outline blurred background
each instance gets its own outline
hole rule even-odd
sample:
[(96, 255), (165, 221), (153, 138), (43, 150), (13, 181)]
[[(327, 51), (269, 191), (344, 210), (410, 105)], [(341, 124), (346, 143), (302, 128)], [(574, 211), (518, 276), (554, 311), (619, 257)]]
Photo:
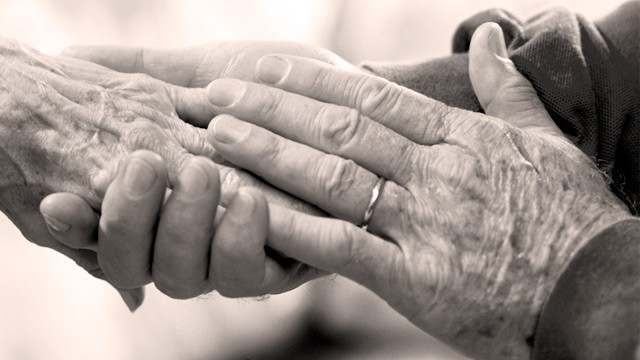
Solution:
[[(415, 328), (364, 289), (342, 278), (320, 280), (289, 293), (264, 300), (229, 300), (213, 294), (198, 300), (177, 301), (166, 298), (152, 286), (147, 287), (147, 298), (141, 309), (131, 315), (116, 292), (103, 282), (95, 280), (60, 255), (28, 243), (6, 218), (0, 215), (0, 359), (279, 359), (283, 358), (332, 359), (390, 358), (457, 359), (463, 358)], [(575, 0), (556, 2), (544, 0), (511, 1), (441, 0), (428, 1), (412, 0), (237, 0), (233, 1), (209, 0), (0, 0), (0, 35), (15, 38), (44, 52), (55, 53), (72, 44), (123, 44), (172, 47), (230, 40), (284, 40), (309, 43), (328, 48), (354, 64), (364, 61), (398, 61), (445, 56), (450, 52), (451, 36), (459, 23), (479, 11), (494, 7), (504, 8), (524, 19), (552, 5), (563, 4), (594, 20), (614, 10), (622, 1)]]

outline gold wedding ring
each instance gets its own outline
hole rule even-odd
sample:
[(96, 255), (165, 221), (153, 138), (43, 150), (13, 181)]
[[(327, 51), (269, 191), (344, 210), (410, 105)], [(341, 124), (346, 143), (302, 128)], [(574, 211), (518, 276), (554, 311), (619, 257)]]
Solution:
[(380, 176), (376, 184), (372, 190), (370, 199), (366, 210), (364, 214), (364, 219), (360, 227), (366, 231), (368, 228), (369, 222), (371, 219), (372, 215), (384, 186), (386, 179)]

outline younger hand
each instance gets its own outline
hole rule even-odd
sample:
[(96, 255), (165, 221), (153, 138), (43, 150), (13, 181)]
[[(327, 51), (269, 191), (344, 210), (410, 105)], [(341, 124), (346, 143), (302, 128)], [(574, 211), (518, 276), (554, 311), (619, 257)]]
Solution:
[(318, 272), (303, 265), (282, 264), (266, 254), (265, 247), (268, 226), (267, 203), (263, 194), (254, 188), (240, 188), (225, 207), (220, 206), (220, 183), (216, 164), (204, 157), (191, 157), (177, 176), (172, 191), (165, 188), (168, 181), (166, 165), (160, 156), (148, 151), (136, 151), (129, 156), (106, 191), (99, 219), (81, 197), (71, 194), (52, 194), (42, 201), (41, 210), (45, 217), (71, 226), (61, 232), (50, 226), (51, 234), (65, 246), (95, 253), (100, 267), (110, 283), (120, 290), (127, 304), (134, 310), (143, 301), (138, 291), (132, 291), (151, 282), (161, 291), (172, 298), (187, 299), (216, 290), (226, 296), (242, 297), (252, 295), (256, 288), (273, 293), (286, 291), (318, 276)]

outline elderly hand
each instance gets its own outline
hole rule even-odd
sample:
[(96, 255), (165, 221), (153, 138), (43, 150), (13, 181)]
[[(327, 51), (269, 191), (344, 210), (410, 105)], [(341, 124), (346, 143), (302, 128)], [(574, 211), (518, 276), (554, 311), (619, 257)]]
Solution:
[[(67, 249), (81, 249), (93, 258), (97, 256), (100, 266), (104, 267), (110, 282), (119, 288), (131, 289), (154, 280), (160, 290), (175, 298), (189, 298), (211, 290), (203, 284), (200, 273), (193, 275), (195, 271), (183, 273), (175, 272), (171, 264), (167, 267), (162, 254), (180, 254), (182, 244), (190, 244), (191, 250), (185, 252), (193, 254), (200, 250), (199, 236), (211, 231), (216, 209), (207, 206), (207, 195), (189, 202), (178, 192), (171, 195), (180, 199), (181, 207), (173, 206), (163, 209), (159, 227), (155, 227), (161, 204), (157, 198), (159, 188), (132, 199), (124, 189), (122, 181), (115, 181), (111, 186), (101, 210), (103, 223), (98, 232), (98, 218), (81, 192), (55, 193), (45, 198), (41, 205), (42, 214), (48, 219), (52, 236), (60, 242), (57, 246)], [(77, 46), (66, 49), (62, 54), (90, 61), (124, 73), (142, 73), (179, 86), (204, 87), (213, 79), (224, 77), (254, 80), (256, 61), (265, 54), (276, 52), (303, 56), (346, 67), (350, 65), (328, 50), (305, 44), (282, 42), (225, 42), (180, 49), (156, 49), (137, 47)], [(319, 214), (317, 210), (304, 203), (261, 183), (243, 171), (218, 165), (223, 181), (219, 215), (232, 200), (233, 192), (244, 184), (264, 189), (270, 201), (302, 211)], [(233, 237), (218, 236), (216, 258), (224, 259), (214, 263), (212, 269), (222, 266), (241, 269), (254, 263), (254, 258), (245, 256), (242, 246), (225, 246), (226, 242), (233, 242)], [(150, 153), (138, 153), (133, 158), (150, 164), (157, 180), (153, 186), (164, 188), (162, 179), (166, 177), (165, 165), (179, 182), (177, 170), (169, 157), (162, 160)], [(289, 277), (281, 291), (287, 290), (299, 283), (317, 274), (305, 267), (289, 261), (290, 274), (294, 268), (297, 275)], [(184, 114), (196, 125), (206, 125), (212, 117), (211, 108), (191, 108), (181, 104), (192, 111)], [(127, 304), (133, 310), (141, 304), (143, 294), (139, 291), (120, 291)], [(213, 285), (225, 294), (233, 295), (236, 281), (217, 280)], [(198, 144), (203, 144), (201, 135), (191, 135), (184, 140)], [(194, 270), (201, 267), (196, 255), (189, 264)], [(146, 177), (134, 169), (128, 172), (131, 178)], [(102, 272), (93, 259), (92, 266), (98, 274)], [(183, 126), (188, 132), (203, 132)], [(200, 220), (207, 216), (211, 221), (204, 223)], [(162, 257), (158, 262), (153, 261), (156, 255)], [(237, 229), (238, 236), (247, 229)], [(68, 62), (84, 64), (69, 58)]]
[[(127, 75), (111, 71), (95, 64), (69, 58), (44, 55), (13, 40), (2, 38), (0, 42), (2, 65), (0, 80), (2, 84), (0, 134), (2, 185), (0, 189), (0, 208), (29, 240), (39, 245), (52, 248), (66, 255), (95, 276), (103, 277), (94, 253), (67, 247), (51, 236), (38, 209), (39, 202), (45, 195), (57, 191), (73, 192), (83, 197), (94, 209), (99, 209), (102, 196), (120, 164), (127, 154), (136, 149), (151, 149), (166, 159), (170, 178), (174, 179), (183, 162), (192, 154), (214, 157), (215, 152), (205, 139), (204, 132), (184, 123), (177, 115), (198, 120), (211, 113), (204, 90), (184, 88), (167, 84), (143, 75)], [(129, 185), (131, 192), (142, 193), (153, 178), (147, 176)], [(62, 230), (66, 225), (52, 220), (49, 228)]]
[[(224, 79), (214, 81), (210, 88), (210, 97), (224, 114), (210, 124), (212, 144), (226, 159), (345, 221), (307, 215), (273, 205), (269, 207), (270, 226), (266, 244), (288, 256), (315, 267), (347, 276), (371, 289), (419, 327), (470, 355), (486, 358), (526, 358), (531, 351), (527, 340), (533, 335), (541, 307), (564, 267), (581, 246), (604, 226), (629, 215), (623, 204), (613, 195), (592, 161), (566, 140), (554, 124), (529, 83), (507, 58), (501, 31), (496, 24), (484, 24), (475, 34), (470, 49), (470, 76), (486, 115), (451, 108), (385, 80), (357, 72), (347, 71), (312, 60), (284, 55), (262, 57), (257, 70), (259, 79), (267, 85)], [(374, 212), (367, 222), (369, 233), (356, 226), (370, 207)], [(372, 189), (382, 191), (371, 208)], [(386, 179), (383, 187), (378, 187), (380, 177)], [(245, 284), (245, 292), (250, 293), (251, 284)], [(256, 288), (256, 295), (266, 289)]]
[[(65, 206), (58, 207), (55, 200), (44, 204), (44, 219), (37, 208), (43, 197), (54, 192), (68, 192), (57, 197), (63, 205), (70, 201), (78, 206), (76, 223), (86, 224), (96, 222), (95, 210), (99, 211), (103, 195), (119, 169), (125, 173), (124, 192), (132, 198), (154, 199), (155, 192), (146, 190), (160, 184), (164, 195), (167, 175), (170, 185), (176, 182), (184, 164), (195, 154), (219, 161), (216, 167), (222, 175), (227, 189), (244, 184), (264, 188), (272, 200), (292, 207), (311, 208), (300, 201), (269, 186), (245, 172), (225, 165), (206, 139), (206, 131), (185, 123), (178, 116), (200, 124), (208, 122), (214, 114), (203, 89), (192, 89), (167, 84), (146, 75), (119, 73), (89, 62), (67, 57), (45, 55), (9, 39), (0, 39), (3, 65), (0, 75), (4, 90), (1, 98), (3, 119), (0, 123), (2, 182), (0, 190), (0, 208), (30, 241), (65, 254), (96, 277), (105, 278), (95, 252), (89, 249), (71, 246), (57, 240), (72, 225), (58, 214), (67, 212)], [(133, 259), (131, 263), (139, 264), (149, 255), (147, 250), (152, 244), (152, 239), (137, 238), (137, 242), (128, 243), (117, 249), (123, 255), (120, 259)], [(147, 149), (159, 154), (166, 164), (166, 169), (144, 159), (121, 166), (127, 155), (136, 149)], [(149, 282), (148, 273), (132, 273), (129, 283), (113, 283), (120, 288), (130, 288)], [(139, 291), (122, 293), (128, 304), (135, 308), (143, 296)], [(221, 202), (230, 201), (233, 192), (225, 191)], [(161, 203), (149, 202), (147, 206), (157, 212)], [(126, 251), (143, 248), (145, 252)], [(145, 230), (140, 222), (137, 231)], [(135, 172), (136, 176), (125, 176)]]

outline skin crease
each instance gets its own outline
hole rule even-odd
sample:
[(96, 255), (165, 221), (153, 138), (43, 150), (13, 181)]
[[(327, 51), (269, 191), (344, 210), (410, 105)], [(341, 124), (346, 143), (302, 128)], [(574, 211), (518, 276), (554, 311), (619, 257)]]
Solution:
[[(504, 44), (495, 44), (502, 36), (495, 24), (481, 26), (474, 36), (470, 56), (470, 74), (480, 101), (488, 115), (454, 109), (376, 77), (332, 67), (313, 60), (284, 55), (274, 56), (289, 66), (280, 80), (274, 80), (270, 86), (240, 81), (219, 80), (210, 85), (209, 95), (215, 103), (215, 93), (230, 93), (239, 86), (238, 98), (215, 110), (229, 114), (216, 117), (209, 127), (209, 138), (218, 152), (234, 164), (248, 169), (274, 185), (345, 221), (311, 216), (271, 204), (266, 212), (255, 211), (252, 219), (269, 219), (268, 234), (253, 245), (262, 250), (264, 243), (283, 254), (324, 271), (337, 272), (368, 287), (423, 330), (474, 357), (494, 359), (521, 359), (531, 355), (528, 341), (534, 333), (540, 309), (561, 271), (585, 242), (605, 226), (630, 215), (623, 205), (608, 189), (608, 185), (591, 160), (562, 136), (528, 83), (503, 56)], [(257, 296), (283, 287), (282, 282), (250, 282), (235, 263), (212, 274), (236, 282), (235, 289), (220, 290), (228, 296)], [(368, 233), (348, 222), (359, 223), (378, 175), (388, 179), (372, 218)], [(236, 222), (238, 230), (261, 225), (263, 221)], [(477, 76), (500, 80), (482, 89)], [(233, 247), (215, 249), (219, 240), (213, 239), (213, 252), (234, 253)], [(219, 135), (232, 126), (235, 130), (235, 140)], [(258, 63), (258, 73), (262, 70), (268, 56)], [(252, 193), (255, 200), (263, 199), (259, 193)]]

